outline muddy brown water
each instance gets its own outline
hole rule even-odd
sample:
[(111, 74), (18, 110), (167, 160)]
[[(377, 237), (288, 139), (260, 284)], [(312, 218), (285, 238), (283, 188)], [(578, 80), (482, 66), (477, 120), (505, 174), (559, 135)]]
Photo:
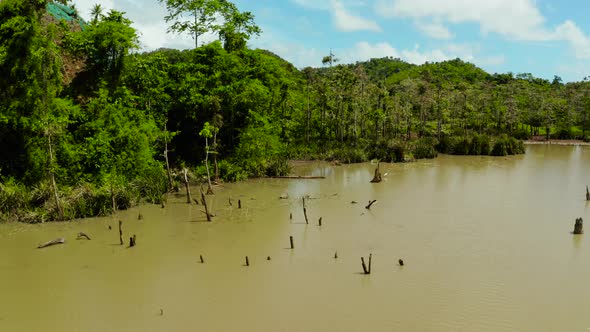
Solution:
[[(228, 185), (209, 198), (216, 216), (212, 223), (206, 223), (200, 206), (185, 204), (183, 196), (170, 197), (167, 207), (146, 205), (109, 217), (40, 225), (0, 224), (0, 331), (438, 331), (584, 331), (590, 328), (590, 235), (572, 236), (575, 217), (583, 217), (590, 228), (590, 208), (584, 200), (585, 184), (590, 184), (590, 147), (548, 146), (527, 146), (527, 155), (501, 158), (447, 156), (406, 164), (381, 164), (384, 181), (378, 185), (369, 183), (375, 166), (370, 164), (334, 166), (320, 163), (298, 167), (295, 172), (302, 175), (326, 175), (324, 180), (263, 179)], [(137, 234), (137, 247), (119, 246), (117, 220), (122, 219), (126, 245), (131, 234)], [(372, 275), (363, 275), (359, 257), (372, 254)], [(66, 244), (35, 250), (38, 243), (65, 236)], [(304, 223), (301, 196), (309, 195), (307, 202), (310, 225)], [(93, 240), (75, 240), (79, 231), (89, 234)], [(364, 207), (369, 199), (378, 199), (369, 212)], [(294, 239), (295, 250), (288, 249), (291, 234)], [(317, 226), (318, 217), (323, 217), (323, 227)], [(284, 193), (290, 196), (286, 201), (278, 198)], [(237, 199), (242, 200), (242, 209), (237, 209)], [(244, 267), (246, 254), (251, 266)], [(145, 219), (136, 220), (140, 210)], [(406, 266), (396, 265), (401, 257)]]

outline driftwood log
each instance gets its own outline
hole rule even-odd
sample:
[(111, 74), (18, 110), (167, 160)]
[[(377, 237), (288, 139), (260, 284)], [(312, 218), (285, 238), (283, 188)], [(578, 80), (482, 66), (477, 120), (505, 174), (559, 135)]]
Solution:
[(382, 176), (380, 172), (379, 163), (378, 163), (374, 173), (374, 178), (369, 182), (374, 183), (378, 183), (382, 181)]
[(61, 244), (65, 243), (65, 239), (63, 238), (59, 238), (57, 239), (40, 244), (37, 248), (43, 248), (59, 244)]
[(273, 178), (282, 179), (325, 179), (325, 176), (276, 176)]
[(583, 234), (583, 220), (582, 218), (578, 218), (575, 220), (575, 224), (573, 234)]

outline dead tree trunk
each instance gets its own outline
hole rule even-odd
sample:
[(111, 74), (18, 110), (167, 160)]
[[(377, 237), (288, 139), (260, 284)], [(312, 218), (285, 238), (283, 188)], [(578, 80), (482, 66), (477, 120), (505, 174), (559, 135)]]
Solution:
[(202, 187), (200, 191), (201, 195), (201, 199), (205, 209), (204, 213), (206, 214), (207, 221), (212, 221), (211, 216), (212, 218), (212, 216), (208, 208), (208, 207), (204, 192), (203, 193)]
[(378, 163), (374, 173), (374, 177), (371, 181), (371, 183), (378, 183), (382, 181), (382, 178), (379, 167), (379, 163)]
[(185, 187), (186, 191), (187, 199), (187, 204), (191, 204), (192, 198), (191, 200), (191, 195), (189, 185), (188, 177), (187, 175), (188, 171), (185, 167), (183, 170), (183, 171)]

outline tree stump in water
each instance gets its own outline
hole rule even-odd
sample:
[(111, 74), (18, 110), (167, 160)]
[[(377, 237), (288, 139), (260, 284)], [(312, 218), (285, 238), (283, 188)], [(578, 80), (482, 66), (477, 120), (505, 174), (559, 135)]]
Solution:
[(119, 231), (120, 241), (120, 245), (123, 245), (124, 244), (122, 234), (123, 236), (122, 226), (122, 222), (123, 221), (119, 220)]
[(578, 218), (575, 220), (575, 224), (573, 234), (583, 234), (583, 220), (582, 218)]
[(136, 244), (136, 235), (134, 234), (131, 238), (130, 236), (129, 245), (130, 248), (135, 246)]
[(377, 169), (376, 167), (374, 177), (371, 181), (371, 183), (378, 183), (382, 181), (382, 178), (379, 167), (379, 162), (377, 165)]

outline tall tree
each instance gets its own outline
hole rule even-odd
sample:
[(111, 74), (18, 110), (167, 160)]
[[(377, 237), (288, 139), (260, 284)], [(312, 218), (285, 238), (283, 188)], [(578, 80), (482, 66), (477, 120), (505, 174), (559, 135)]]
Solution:
[(199, 37), (208, 32), (218, 32), (222, 27), (218, 19), (228, 12), (233, 4), (225, 0), (157, 0), (161, 3), (165, 3), (169, 14), (165, 18), (166, 22), (173, 22), (168, 31), (179, 33), (189, 32), (195, 40), (195, 49), (199, 46), (198, 41)]

